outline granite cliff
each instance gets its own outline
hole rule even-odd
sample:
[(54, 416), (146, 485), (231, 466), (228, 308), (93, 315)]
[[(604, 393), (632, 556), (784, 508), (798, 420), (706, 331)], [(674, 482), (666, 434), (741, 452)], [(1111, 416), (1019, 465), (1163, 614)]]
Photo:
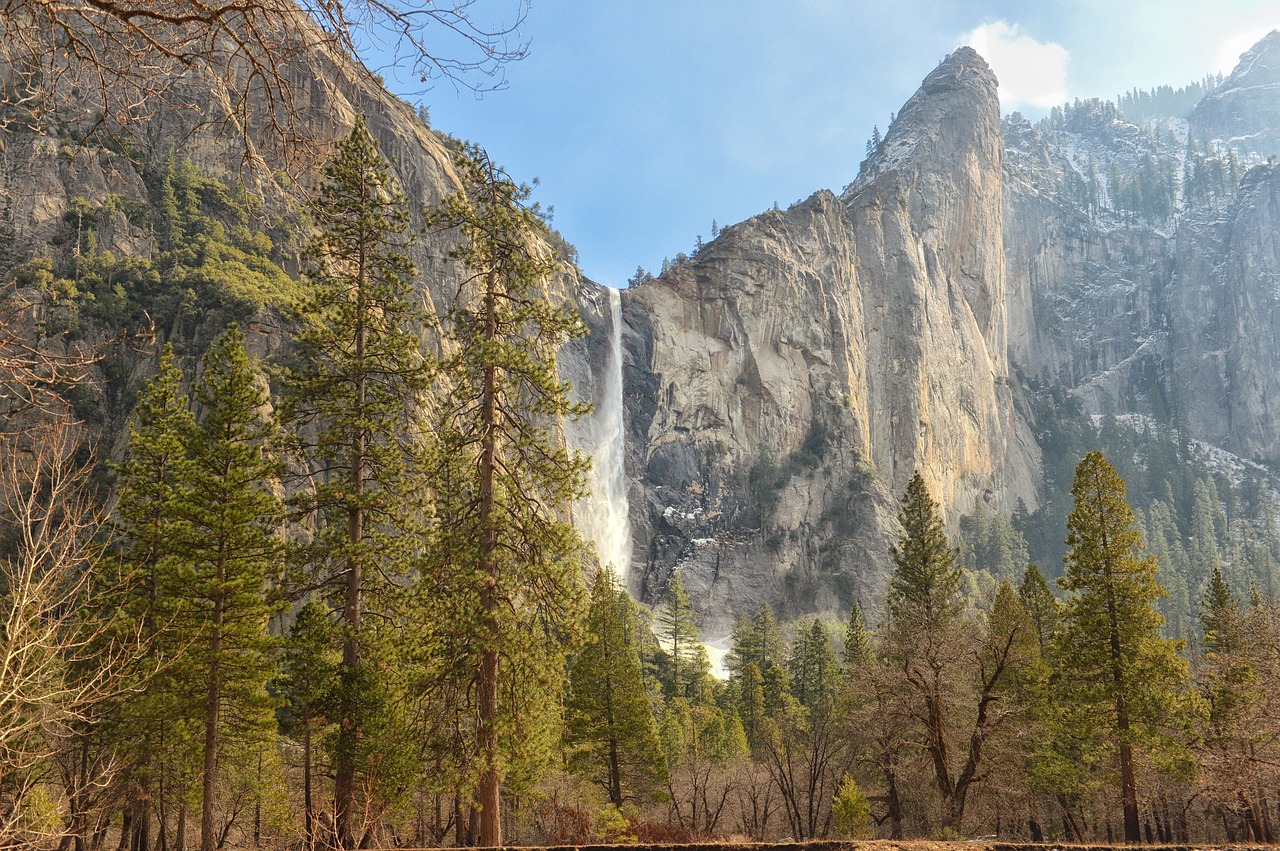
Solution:
[(841, 197), (822, 191), (784, 211), (769, 212), (730, 228), (685, 264), (624, 294), (629, 329), (626, 392), (635, 498), (637, 590), (650, 597), (675, 567), (724, 628), (726, 619), (763, 601), (786, 601), (789, 611), (838, 610), (857, 600), (873, 607), (879, 599), (898, 494), (916, 468), (922, 471), (943, 503), (962, 513), (982, 500), (993, 510), (1012, 510), (1017, 500), (1036, 504), (1037, 449), (1014, 408), (1008, 356), (1002, 215), (1000, 122), (995, 78), (979, 55), (965, 47), (931, 73), (891, 126), (881, 149)]

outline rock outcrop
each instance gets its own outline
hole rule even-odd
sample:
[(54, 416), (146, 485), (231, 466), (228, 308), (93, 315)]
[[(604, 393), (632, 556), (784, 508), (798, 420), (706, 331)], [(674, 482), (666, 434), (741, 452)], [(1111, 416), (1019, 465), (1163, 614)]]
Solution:
[(877, 603), (894, 526), (895, 498), (917, 468), (926, 476), (939, 500), (958, 513), (979, 502), (1010, 511), (1018, 499), (1035, 505), (1037, 449), (1014, 410), (1008, 360), (1001, 194), (1001, 143), (996, 81), (983, 59), (965, 47), (931, 73), (891, 126), (881, 149), (841, 198), (823, 191), (785, 211), (767, 213), (730, 228), (687, 263), (625, 295), (630, 329), (628, 387), (635, 479), (644, 485), (635, 564), (644, 568), (642, 591), (650, 595), (678, 568), (690, 590), (724, 621), (762, 601), (785, 601), (797, 611), (846, 609), (853, 600)]
[(1183, 396), (1189, 424), (1195, 437), (1241, 456), (1270, 465), (1280, 464), (1280, 167), (1258, 167), (1246, 175), (1235, 198), (1224, 208), (1211, 208), (1183, 221), (1178, 230), (1176, 264), (1167, 298), (1169, 334), (1169, 367)]
[(1006, 148), (1004, 168), (1004, 236), (1011, 358), (1024, 376), (1058, 383), (1083, 395), (1096, 408), (1138, 406), (1152, 380), (1153, 363), (1163, 359), (1164, 331), (1162, 298), (1172, 271), (1172, 228), (1167, 220), (1153, 221), (1110, 211), (1106, 174), (1130, 175), (1149, 157), (1173, 171), (1181, 166), (1169, 150), (1159, 148), (1136, 127), (1105, 113), (1090, 113), (1087, 107), (1050, 139), (1023, 119), (1005, 119), (1003, 130)]
[(1223, 83), (1205, 96), (1192, 112), (1188, 121), (1199, 137), (1219, 139), (1237, 149), (1269, 157), (1280, 154), (1280, 31), (1273, 30), (1241, 57), (1239, 63)]

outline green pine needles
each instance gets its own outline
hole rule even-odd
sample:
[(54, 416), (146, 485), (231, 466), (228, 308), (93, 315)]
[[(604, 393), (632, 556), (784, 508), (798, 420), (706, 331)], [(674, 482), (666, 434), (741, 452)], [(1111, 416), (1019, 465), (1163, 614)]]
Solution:
[(586, 621), (589, 641), (568, 668), (571, 683), (566, 704), (566, 742), (569, 747), (569, 768), (602, 785), (613, 805), (620, 807), (626, 802), (650, 800), (667, 781), (666, 763), (661, 748), (656, 724), (645, 690), (633, 611), (634, 605), (615, 575), (606, 570), (597, 577)]
[(501, 743), (521, 735), (520, 717), (533, 717), (528, 710), (556, 690), (563, 677), (565, 639), (575, 630), (580, 609), (584, 544), (569, 520), (568, 506), (584, 492), (587, 460), (566, 448), (551, 431), (560, 417), (580, 417), (588, 408), (572, 401), (557, 371), (555, 353), (568, 340), (585, 332), (580, 317), (570, 306), (553, 302), (546, 292), (561, 264), (548, 245), (548, 230), (536, 210), (526, 205), (529, 188), (515, 184), (481, 149), (471, 147), (457, 161), (464, 189), (448, 197), (430, 217), (431, 227), (455, 233), (461, 241), (452, 255), (464, 265), (465, 280), (449, 310), (441, 378), (447, 385), (433, 421), (435, 494), (432, 550), (434, 557), (427, 579), (436, 588), (443, 631), (467, 640), (466, 659), (453, 658), (452, 668), (475, 683), (475, 776), (459, 781), (473, 789), (474, 841), (483, 846), (500, 844), (499, 787), (512, 766)]
[(915, 472), (909, 482), (901, 503), (899, 519), (904, 533), (890, 551), (896, 569), (890, 580), (887, 604), (890, 617), (897, 621), (909, 621), (913, 629), (926, 630), (933, 629), (955, 618), (961, 610), (961, 574), (958, 565), (958, 551), (949, 541), (938, 507), (930, 495), (921, 473)]
[(1114, 759), (1119, 773), (1126, 842), (1140, 842), (1136, 752), (1144, 752), (1172, 769), (1189, 761), (1179, 742), (1190, 740), (1185, 734), (1192, 718), (1188, 664), (1178, 656), (1179, 643), (1161, 636), (1163, 619), (1154, 606), (1163, 593), (1156, 580), (1156, 559), (1145, 553), (1134, 514), (1125, 498), (1125, 483), (1100, 452), (1091, 452), (1079, 463), (1072, 491), (1075, 506), (1068, 519), (1066, 571), (1059, 583), (1069, 594), (1057, 636), (1056, 652), (1070, 737), (1090, 743), (1082, 749), (1100, 762)]
[(270, 410), (265, 382), (245, 350), (243, 333), (233, 324), (208, 352), (190, 401), (180, 394), (181, 377), (168, 347), (162, 356), (160, 372), (141, 395), (136, 426), (131, 428), (130, 459), (124, 466), (119, 516), (128, 560), (139, 578), (127, 607), (139, 613), (156, 675), (147, 692), (125, 710), (125, 727), (145, 732), (153, 745), (136, 754), (142, 794), (166, 780), (157, 765), (177, 772), (167, 779), (181, 791), (199, 778), (201, 848), (208, 851), (217, 846), (220, 781), (226, 770), (241, 770), (272, 746), (276, 728), (267, 683), (274, 674), (276, 641), (267, 630), (269, 618), (281, 609), (278, 591), (284, 568), (283, 505), (277, 496), (279, 432)]
[(308, 246), (308, 289), (298, 308), (305, 324), (298, 336), (297, 365), (287, 375), (286, 415), (291, 426), (295, 453), (309, 464), (308, 485), (292, 500), (295, 508), (315, 529), (314, 544), (307, 548), (308, 573), (331, 593), (342, 620), (337, 742), (334, 747), (336, 794), (336, 832), (345, 848), (355, 842), (357, 813), (370, 810), (356, 801), (358, 790), (378, 790), (369, 772), (368, 749), (359, 744), (374, 721), (360, 716), (373, 711), (359, 683), (370, 681), (368, 650), (375, 641), (364, 618), (372, 594), (380, 611), (385, 611), (396, 588), (391, 579), (410, 576), (419, 557), (426, 483), (419, 465), (424, 447), (421, 420), (433, 374), (433, 363), (423, 356), (419, 335), (426, 324), (413, 284), (415, 271), (404, 252), (411, 239), (405, 202), (362, 121), (358, 121), (326, 167), (313, 215), (320, 230)]

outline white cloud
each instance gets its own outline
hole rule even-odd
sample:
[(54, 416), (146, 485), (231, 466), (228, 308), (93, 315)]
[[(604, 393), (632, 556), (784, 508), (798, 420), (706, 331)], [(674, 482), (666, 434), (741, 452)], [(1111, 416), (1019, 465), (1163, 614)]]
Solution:
[(964, 35), (962, 40), (985, 58), (998, 78), (1001, 103), (1004, 110), (1022, 109), (1045, 110), (1067, 101), (1066, 72), (1068, 50), (1056, 43), (1039, 41), (1023, 33), (1017, 25), (999, 20), (980, 26)]

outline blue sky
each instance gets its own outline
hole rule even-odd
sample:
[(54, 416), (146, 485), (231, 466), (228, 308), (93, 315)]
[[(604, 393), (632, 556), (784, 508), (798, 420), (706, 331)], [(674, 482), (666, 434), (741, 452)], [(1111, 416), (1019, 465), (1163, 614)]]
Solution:
[[(664, 257), (690, 250), (698, 234), (709, 239), (712, 219), (727, 225), (826, 188), (838, 191), (855, 176), (874, 124), (881, 128), (948, 51), (968, 42), (985, 55), (1001, 80), (1002, 111), (1020, 110), (1033, 117), (1063, 98), (1115, 95), (1123, 89), (1184, 84), (1213, 71), (1229, 72), (1238, 54), (1280, 23), (1280, 6), (1274, 1), (1189, 2), (1182, 0), (1052, 0), (1036, 2), (865, 2), (861, 0), (650, 0), (644, 2), (533, 0), (523, 31), (530, 55), (506, 68), (507, 87), (480, 97), (443, 81), (426, 90), (384, 68), (389, 87), (429, 107), (434, 127), (481, 144), (519, 180), (540, 179), (534, 198), (555, 208), (555, 225), (578, 249), (585, 274), (603, 283), (621, 287), (639, 264), (656, 271)], [(474, 17), (509, 15), (515, 0), (478, 0), (470, 9)]]

